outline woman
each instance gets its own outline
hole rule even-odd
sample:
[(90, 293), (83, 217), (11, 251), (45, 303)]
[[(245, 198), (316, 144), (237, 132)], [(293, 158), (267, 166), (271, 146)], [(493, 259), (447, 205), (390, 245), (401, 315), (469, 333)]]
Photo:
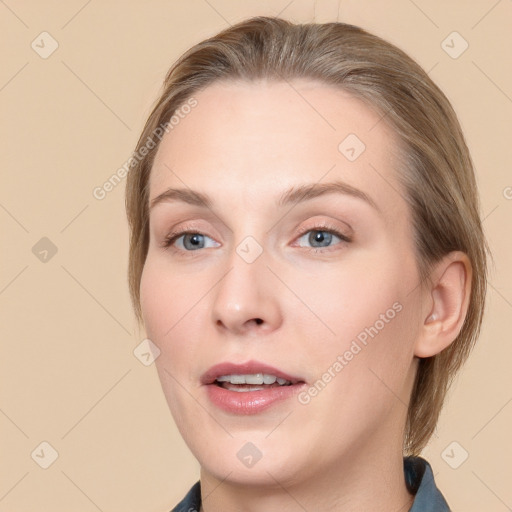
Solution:
[(155, 361), (165, 397), (182, 436), (201, 465), (200, 480), (173, 511), (351, 510), (436, 511), (450, 510), (441, 492), (437, 489), (429, 463), (419, 455), (433, 433), (450, 382), (467, 357), (480, 331), (486, 288), (486, 244), (481, 226), (477, 193), (471, 159), (455, 113), (443, 93), (414, 61), (394, 46), (357, 27), (340, 23), (297, 25), (278, 18), (257, 17), (238, 24), (188, 50), (169, 71), (161, 95), (141, 135), (127, 180), (127, 210), (131, 231), (129, 279), (133, 306), (159, 356)]

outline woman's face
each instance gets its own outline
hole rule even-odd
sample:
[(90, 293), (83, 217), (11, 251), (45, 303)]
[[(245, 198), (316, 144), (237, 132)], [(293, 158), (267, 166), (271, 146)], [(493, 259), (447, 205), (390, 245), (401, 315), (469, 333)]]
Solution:
[(155, 362), (169, 407), (183, 436), (205, 472), (220, 479), (244, 482), (290, 485), (311, 478), (319, 472), (341, 470), (363, 460), (374, 460), (377, 454), (401, 454), (403, 427), (415, 371), (414, 346), (421, 323), (421, 305), (411, 219), (397, 175), (395, 136), (381, 116), (345, 92), (319, 83), (297, 80), (293, 82), (217, 83), (196, 94), (197, 105), (164, 137), (156, 155), (150, 181), (150, 243), (141, 283), (141, 304), (148, 337), (162, 351)]

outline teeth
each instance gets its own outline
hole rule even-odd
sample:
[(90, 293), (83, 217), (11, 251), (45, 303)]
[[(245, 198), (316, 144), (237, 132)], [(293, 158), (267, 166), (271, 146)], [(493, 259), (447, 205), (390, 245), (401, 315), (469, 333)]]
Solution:
[(221, 376), (216, 379), (217, 382), (227, 382), (233, 384), (241, 384), (260, 385), (265, 384), (269, 385), (273, 384), (277, 381), (279, 385), (291, 384), (291, 382), (285, 379), (276, 377), (277, 376), (266, 374), (258, 373), (256, 374), (249, 374), (239, 375), (241, 374), (225, 375)]
[(239, 392), (243, 392), (260, 391), (264, 389), (264, 387), (258, 386), (242, 387), (234, 385), (232, 385), (228, 383), (229, 384), (224, 384), (225, 389), (227, 389), (231, 391)]
[(269, 385), (275, 383), (277, 379), (275, 376), (264, 374), (263, 377), (263, 383)]
[(257, 373), (259, 374), (249, 375), (245, 375), (245, 383), (247, 384), (260, 385), (264, 383), (264, 378), (262, 373)]

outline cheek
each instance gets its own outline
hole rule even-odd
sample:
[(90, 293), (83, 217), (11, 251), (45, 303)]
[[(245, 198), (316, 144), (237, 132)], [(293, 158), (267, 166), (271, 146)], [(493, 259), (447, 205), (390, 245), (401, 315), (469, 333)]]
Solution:
[(363, 338), (365, 328), (369, 328), (377, 322), (377, 328), (382, 329), (381, 315), (384, 315), (384, 321), (393, 320), (399, 306), (392, 307), (400, 298), (403, 279), (397, 274), (396, 263), (387, 263), (382, 257), (377, 261), (361, 258), (357, 261), (345, 263), (337, 268), (331, 267), (314, 277), (296, 277), (295, 286), (300, 292), (300, 298), (309, 311), (297, 304), (295, 309), (300, 311), (300, 315), (294, 315), (302, 324), (302, 328), (308, 329), (308, 339), (315, 339), (319, 336), (327, 342), (326, 347), (342, 348), (344, 344), (361, 333)]
[(155, 363), (165, 392), (169, 399), (172, 394), (180, 395), (181, 391), (179, 383), (197, 383), (197, 364), (210, 340), (209, 331), (211, 327), (211, 305), (208, 293), (217, 278), (217, 274), (211, 275), (205, 272), (183, 273), (170, 266), (166, 258), (150, 252), (146, 261), (141, 278), (140, 293), (142, 315), (147, 336), (160, 350), (160, 354)]
[(168, 398), (172, 395), (175, 383), (170, 375), (180, 378), (177, 374), (177, 369), (182, 368), (182, 361), (187, 359), (187, 350), (190, 344), (180, 343), (177, 337), (187, 319), (187, 310), (190, 310), (190, 287), (186, 287), (177, 273), (167, 271), (155, 259), (148, 255), (141, 278), (140, 295), (142, 315), (147, 336), (160, 350), (160, 354), (155, 363), (165, 393)]
[[(304, 339), (310, 346), (314, 342), (314, 350), (308, 349), (313, 367), (318, 378), (330, 371), (336, 375), (336, 383), (331, 390), (346, 391), (348, 386), (359, 394), (367, 386), (370, 398), (386, 388), (378, 379), (380, 375), (393, 388), (401, 388), (404, 379), (412, 360), (413, 344), (417, 331), (416, 311), (418, 307), (416, 294), (410, 293), (416, 283), (416, 274), (414, 260), (401, 258), (393, 251), (381, 251), (378, 258), (360, 258), (339, 271), (329, 271), (325, 278), (316, 281), (304, 279), (300, 284), (301, 295), (317, 318), (312, 314), (307, 315), (308, 320), (302, 320), (301, 330)], [(371, 390), (375, 384), (379, 389)], [(329, 374), (324, 378), (329, 381)]]
[(150, 256), (148, 256), (142, 273), (140, 287), (140, 297), (142, 314), (147, 334), (150, 339), (154, 342), (161, 339), (162, 335), (172, 324), (172, 318), (169, 318), (169, 314), (172, 314), (171, 294), (169, 292), (166, 276), (159, 271), (158, 267), (154, 263)]
[(165, 259), (148, 254), (141, 278), (140, 290), (141, 308), (146, 330), (149, 337), (153, 336), (157, 342), (172, 338), (172, 334), (182, 322), (190, 322), (189, 314), (201, 298), (201, 292), (202, 288), (200, 275), (194, 275), (193, 279), (190, 275), (184, 275), (170, 268)]
[(414, 342), (417, 332), (415, 299), (403, 293), (396, 286), (388, 288), (389, 294), (385, 293), (375, 294), (362, 301), (358, 299), (346, 305), (347, 311), (352, 313), (351, 321), (345, 322), (340, 317), (336, 324), (339, 335), (336, 342), (326, 345), (315, 355), (318, 371), (317, 378), (323, 380), (330, 378), (324, 374), (329, 370), (336, 375), (322, 400), (326, 406), (340, 403), (339, 414), (356, 414), (363, 418), (377, 418), (395, 406), (401, 409), (408, 401), (410, 370), (413, 362)]
[(170, 270), (164, 261), (149, 253), (141, 276), (140, 295), (142, 315), (147, 336), (160, 350), (160, 354), (155, 363), (163, 391), (171, 411), (178, 425), (181, 426), (181, 412), (188, 409), (190, 398), (183, 390), (182, 385), (189, 386), (190, 375), (193, 369), (190, 361), (196, 360), (193, 355), (194, 343), (189, 342), (198, 337), (192, 325), (197, 324), (197, 311), (201, 306), (200, 300), (201, 288), (191, 284), (190, 276), (184, 276)]

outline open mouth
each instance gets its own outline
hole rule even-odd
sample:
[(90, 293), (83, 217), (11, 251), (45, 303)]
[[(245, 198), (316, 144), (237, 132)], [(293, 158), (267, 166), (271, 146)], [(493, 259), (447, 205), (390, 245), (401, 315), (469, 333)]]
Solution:
[(253, 374), (245, 374), (223, 375), (216, 378), (215, 384), (223, 388), (231, 391), (240, 392), (260, 391), (271, 388), (292, 385), (292, 382), (286, 379), (278, 377), (274, 375), (261, 373), (257, 373)]
[(225, 411), (236, 414), (255, 414), (261, 412), (275, 404), (282, 403), (296, 395), (306, 384), (304, 379), (292, 376), (276, 368), (254, 361), (242, 364), (224, 363), (216, 365), (202, 375), (201, 382), (205, 387), (209, 400), (216, 406)]

